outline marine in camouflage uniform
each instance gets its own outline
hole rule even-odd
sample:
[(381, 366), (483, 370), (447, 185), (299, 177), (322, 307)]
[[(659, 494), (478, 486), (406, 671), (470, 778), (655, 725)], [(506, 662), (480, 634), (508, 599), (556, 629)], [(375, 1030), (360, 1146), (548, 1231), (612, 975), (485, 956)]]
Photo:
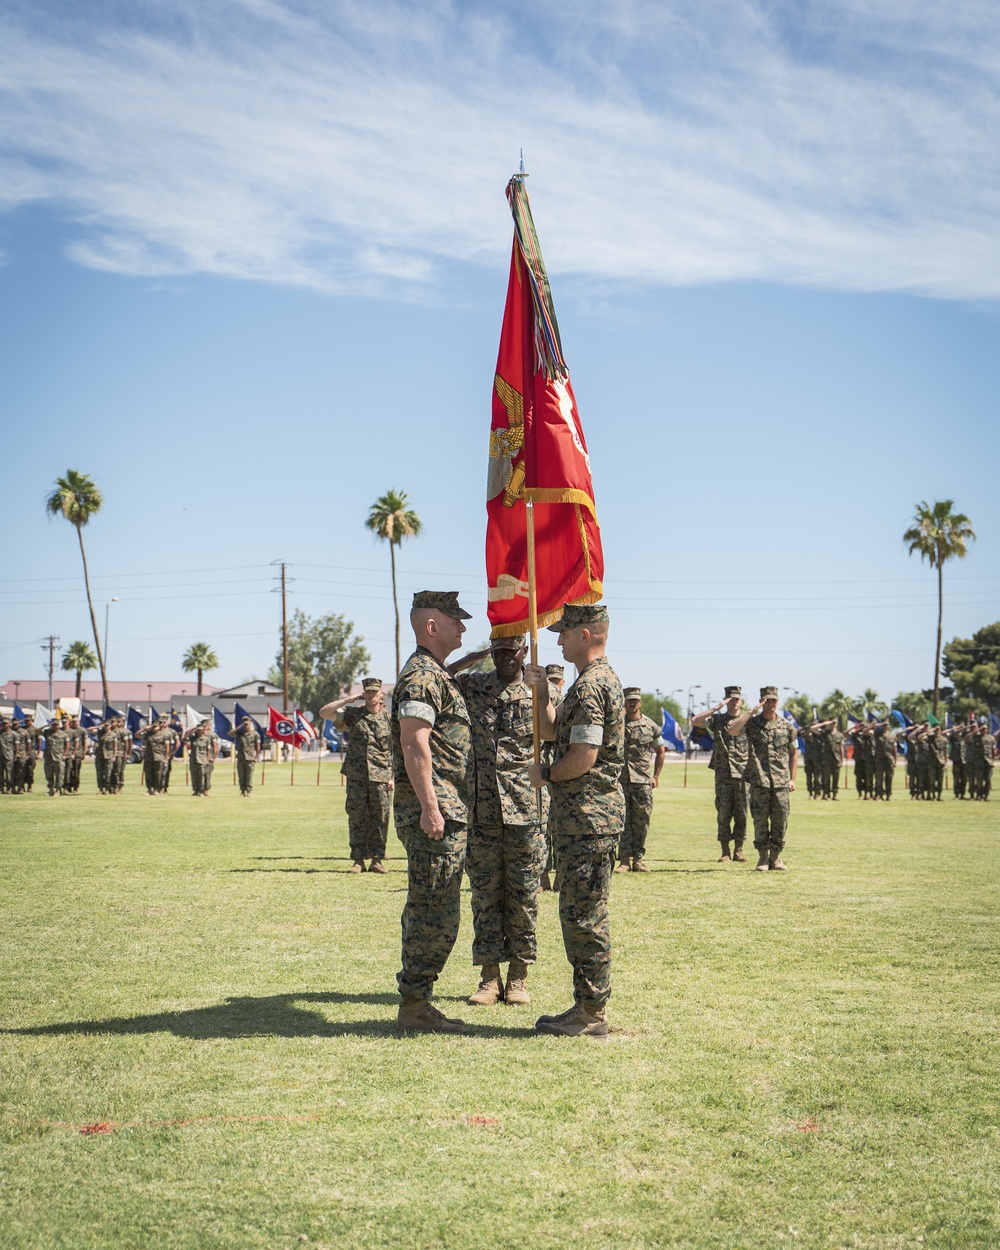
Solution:
[(964, 729), (960, 725), (947, 732), (950, 743), (949, 748), (952, 765), (953, 798), (959, 800), (964, 799), (966, 794), (968, 779)]
[(760, 688), (760, 701), (757, 708), (734, 719), (726, 729), (731, 735), (745, 728), (749, 750), (747, 773), (750, 787), (749, 804), (754, 826), (754, 845), (758, 852), (757, 871), (785, 870), (780, 854), (784, 847), (790, 811), (790, 792), (794, 790), (798, 756), (796, 727), (791, 722), (777, 714), (778, 692), (776, 685)]
[(396, 680), (390, 716), (395, 787), (393, 807), (396, 830), (407, 851), (408, 893), (401, 917), (401, 970), (396, 976), (401, 999), (396, 1028), (430, 1032), (460, 1033), (466, 1030), (462, 1021), (445, 1017), (428, 1000), (457, 938), (461, 911), (460, 890), (466, 852), (469, 816), (474, 800), (475, 772), (470, 718), (465, 699), (443, 661), (459, 646), (469, 615), (458, 604), (457, 592), (422, 591), (414, 594), (410, 617), (417, 645)]
[(936, 726), (927, 738), (928, 748), (928, 774), (927, 797), (937, 801), (941, 801), (947, 761), (947, 741), (941, 726)]
[(391, 791), (393, 785), (390, 718), (386, 710), (381, 679), (366, 677), (362, 682), (364, 702), (363, 706), (350, 706), (351, 696), (336, 700), (320, 709), (320, 716), (333, 720), (338, 731), (348, 730), (349, 738), (341, 770), (346, 782), (345, 808), (348, 818), (350, 854), (353, 862), (351, 872), (366, 872), (365, 859), (371, 860), (370, 871), (382, 874), (387, 872), (384, 863), (388, 830)]
[[(553, 707), (557, 707), (562, 702), (565, 683), (565, 666), (555, 663), (551, 663), (545, 666), (545, 672), (549, 684), (550, 700)], [(552, 847), (551, 810), (549, 805), (545, 825), (546, 861), (540, 880), (542, 891), (548, 891), (553, 889), (551, 875), (555, 870)], [(541, 763), (551, 764), (552, 743), (543, 741), (541, 749)]]
[(33, 716), (27, 715), (25, 719), (24, 730), (27, 741), (27, 750), (23, 768), (22, 788), (24, 792), (31, 792), (33, 787), (36, 764), (40, 747), (41, 735), (41, 729), (35, 726)]
[(49, 796), (55, 797), (62, 794), (65, 780), (65, 767), (66, 755), (69, 748), (69, 737), (60, 720), (55, 720), (44, 729), (44, 750), (43, 765)]
[(211, 787), (211, 780), (220, 740), (205, 719), (186, 734), (184, 740), (188, 748), (188, 760), (193, 796), (206, 797)]
[(115, 721), (111, 719), (104, 722), (97, 728), (94, 756), (95, 773), (98, 793), (105, 794), (110, 792), (110, 784), (111, 762), (117, 741), (115, 730)]
[(114, 732), (115, 740), (110, 779), (112, 792), (118, 794), (123, 789), (126, 765), (130, 759), (133, 747), (133, 740), (131, 731), (127, 726), (126, 721), (124, 717), (116, 719)]
[[(522, 677), (526, 649), (524, 635), (495, 639), (490, 648), (495, 668), (488, 672), (459, 672), (484, 654), (477, 652), (450, 666), (470, 713), (475, 764), (475, 799), (469, 828), (465, 869), (469, 875), (474, 931), (472, 963), (481, 967), (479, 988), (467, 1000), (474, 1005), (491, 1005), (502, 999), (510, 1004), (523, 1005), (531, 1001), (525, 981), (537, 955), (536, 931), (541, 872), (546, 852), (543, 824), (548, 814), (548, 798), (543, 793), (541, 806), (526, 771), (534, 756), (532, 694)], [(501, 977), (501, 964), (509, 964), (506, 985)]]
[(15, 731), (9, 718), (4, 717), (0, 719), (0, 793), (11, 793), (14, 789)]
[(34, 733), (33, 724), (29, 729), (29, 718), (26, 717), (23, 724), (13, 724), (14, 740), (13, 787), (16, 793), (24, 793), (26, 788), (26, 778), (29, 756), (33, 754), (34, 740)]
[[(558, 709), (552, 709), (547, 697), (542, 712), (542, 733), (554, 742), (552, 765), (531, 765), (528, 772), (534, 786), (549, 785), (554, 843), (559, 875), (559, 910), (565, 950), (573, 971), (574, 1006), (560, 1015), (539, 1017), (536, 1031), (571, 1036), (607, 1037), (606, 1004), (611, 992), (611, 938), (608, 903), (617, 843), (625, 824), (625, 800), (620, 778), (625, 761), (625, 719), (622, 686), (605, 655), (609, 618), (606, 605), (564, 605), (560, 622), (547, 627), (556, 634), (565, 659), (577, 667), (578, 675)], [(533, 665), (526, 670), (526, 681), (547, 692), (545, 670)]]
[(88, 738), (87, 732), (80, 725), (79, 718), (71, 717), (67, 728), (68, 744), (65, 762), (64, 793), (78, 794), (82, 764), (86, 754)]
[(624, 690), (625, 708), (625, 763), (621, 778), (626, 807), (625, 824), (618, 851), (619, 863), (617, 872), (650, 872), (644, 859), (647, 836), (653, 808), (653, 789), (659, 786), (659, 775), (663, 765), (665, 753), (660, 727), (641, 712), (641, 688), (631, 687)]
[(836, 721), (832, 721), (822, 732), (821, 758), (821, 791), (823, 799), (837, 800), (839, 787), (841, 767), (843, 762), (843, 750), (844, 736), (837, 725)]
[(234, 738), (235, 743), (237, 774), (241, 796), (246, 797), (250, 795), (253, 785), (254, 770), (261, 743), (260, 735), (258, 734), (250, 717), (245, 715), (240, 725), (230, 730), (227, 736)]
[[(741, 732), (734, 737), (727, 732), (727, 726), (737, 717), (742, 701), (742, 687), (734, 685), (724, 687), (725, 698), (711, 710), (699, 714), (692, 719), (692, 727), (708, 726), (713, 738), (713, 749), (708, 768), (714, 772), (717, 834), (721, 852), (719, 862), (746, 862), (743, 852), (747, 825), (748, 795), (745, 774), (749, 750), (745, 732)], [(732, 855), (729, 848), (731, 840), (733, 844)]]
[(168, 781), (168, 770), (176, 743), (176, 736), (164, 717), (160, 717), (140, 734), (143, 744), (143, 772), (147, 793), (153, 795), (166, 793)]
[(803, 760), (808, 796), (813, 799), (819, 799), (822, 791), (822, 765), (821, 761), (823, 741), (819, 722), (815, 722), (802, 728), (801, 733), (804, 744)]
[(897, 761), (896, 736), (887, 723), (879, 723), (874, 730), (874, 749), (875, 753), (874, 772), (874, 798), (891, 801), (894, 775)]

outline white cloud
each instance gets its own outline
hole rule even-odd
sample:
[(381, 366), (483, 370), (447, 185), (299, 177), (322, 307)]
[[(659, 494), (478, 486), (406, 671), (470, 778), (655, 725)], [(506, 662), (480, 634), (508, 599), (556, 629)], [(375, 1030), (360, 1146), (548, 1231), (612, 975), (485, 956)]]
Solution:
[(510, 246), (502, 186), (523, 143), (549, 268), (601, 279), (673, 284), (751, 278), (845, 289), (909, 290), (958, 299), (1000, 296), (999, 48), (991, 6), (967, 0), (943, 8), (918, 0), (758, 3), (742, 0), (552, 4), (315, 4), (307, 0), (219, 0), (210, 6), (160, 0), (154, 26), (109, 26), (85, 19), (45, 21), (45, 12), (0, 23), (0, 209), (38, 202), (57, 203), (75, 223), (69, 254), (81, 263), (128, 274), (206, 273), (332, 289), (411, 293), (433, 289), (438, 263), (498, 261)]

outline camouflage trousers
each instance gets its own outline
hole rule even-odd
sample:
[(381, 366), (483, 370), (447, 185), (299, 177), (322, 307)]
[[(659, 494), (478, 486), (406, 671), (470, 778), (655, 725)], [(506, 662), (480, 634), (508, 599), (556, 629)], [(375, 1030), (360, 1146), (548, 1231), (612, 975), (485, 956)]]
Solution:
[(615, 859), (616, 836), (606, 836), (574, 839), (556, 834), (555, 848), (560, 874), (559, 913), (567, 958), (573, 969), (574, 998), (576, 1002), (595, 1007), (603, 1006), (611, 994), (611, 938), (608, 902)]
[(539, 878), (546, 855), (545, 839), (540, 826), (488, 825), (475, 824), (469, 828), (466, 861), (466, 869), (470, 883), (474, 931), (472, 964), (481, 965), (514, 961), (530, 965), (536, 961), (536, 931), (539, 895)]
[(168, 762), (151, 758), (144, 758), (143, 764), (144, 780), (147, 790), (154, 793), (166, 792), (168, 781)]
[(13, 756), (9, 757), (0, 757), (0, 792), (12, 792), (14, 788), (14, 761)]
[(625, 823), (619, 846), (618, 857), (623, 862), (631, 858), (640, 859), (644, 858), (646, 842), (653, 808), (653, 786), (633, 783), (623, 783), (625, 799)]
[(749, 792), (749, 805), (754, 827), (754, 845), (758, 852), (776, 855), (783, 849), (790, 812), (790, 793), (787, 787), (771, 788), (750, 783)]
[(73, 758), (65, 761), (64, 790), (73, 793), (78, 792), (80, 780), (81, 762), (79, 757), (74, 756)]
[(824, 759), (821, 764), (821, 788), (823, 797), (833, 797), (838, 793), (840, 778), (840, 761), (833, 759)]
[(348, 817), (350, 853), (353, 861), (366, 859), (381, 860), (385, 857), (390, 803), (390, 793), (388, 783), (346, 778), (345, 810)]
[(715, 784), (715, 803), (717, 814), (718, 839), (722, 844), (733, 840), (739, 848), (746, 838), (748, 798), (746, 782), (740, 778), (727, 778), (716, 775)]
[(61, 759), (46, 759), (44, 761), (44, 773), (48, 788), (50, 794), (63, 792), (65, 780), (65, 761)]
[(244, 760), (237, 758), (237, 768), (238, 782), (241, 794), (248, 794), (252, 791), (255, 761), (251, 760)]
[(214, 768), (214, 761), (200, 762), (191, 758), (189, 765), (192, 790), (195, 795), (207, 794), (211, 787), (211, 781)]
[(22, 786), (25, 791), (31, 791), (34, 781), (36, 762), (36, 757), (32, 754), (28, 759), (23, 762), (22, 782)]
[(804, 761), (804, 770), (806, 779), (807, 789), (810, 796), (819, 794), (821, 789), (821, 770), (815, 759), (811, 759), (807, 757)]
[(408, 888), (406, 902), (401, 916), (402, 966), (396, 980), (402, 997), (428, 998), (454, 946), (458, 934), (461, 910), (460, 889), (466, 853), (467, 829), (461, 822), (447, 820), (444, 839), (436, 843), (425, 835), (418, 824), (396, 828), (407, 852)]
[(97, 752), (94, 757), (96, 780), (99, 793), (104, 793), (108, 788), (108, 779), (110, 768), (110, 763), (102, 752)]
[(965, 762), (960, 759), (956, 758), (953, 761), (952, 779), (954, 796), (957, 799), (964, 799), (966, 791), (968, 779), (968, 774)]
[(876, 798), (891, 799), (895, 769), (890, 761), (877, 758), (875, 763), (874, 776), (874, 793)]

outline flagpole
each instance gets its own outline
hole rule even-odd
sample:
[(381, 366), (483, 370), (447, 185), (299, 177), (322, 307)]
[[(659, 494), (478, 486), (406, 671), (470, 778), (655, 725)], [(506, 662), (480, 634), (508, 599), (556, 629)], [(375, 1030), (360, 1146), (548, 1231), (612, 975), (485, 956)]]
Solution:
[[(538, 662), (537, 625), (536, 564), (534, 514), (534, 502), (530, 499), (525, 499), (527, 563), (530, 661), (535, 666)], [(539, 764), (541, 760), (541, 719), (540, 692), (537, 686), (532, 685), (533, 754), (535, 763)], [(543, 803), (541, 788), (536, 791), (536, 806), (538, 821), (542, 821)]]

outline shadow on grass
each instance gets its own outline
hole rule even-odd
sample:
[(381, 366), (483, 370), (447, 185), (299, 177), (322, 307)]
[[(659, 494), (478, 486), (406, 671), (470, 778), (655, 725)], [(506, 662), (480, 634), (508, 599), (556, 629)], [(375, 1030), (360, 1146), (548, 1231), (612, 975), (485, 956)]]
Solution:
[[(399, 1037), (392, 1018), (331, 1022), (320, 1014), (297, 1004), (365, 1004), (397, 1007), (400, 998), (393, 993), (350, 994), (334, 992), (306, 992), (265, 997), (233, 997), (220, 1004), (197, 1009), (132, 1017), (63, 1022), (24, 1028), (0, 1029), (0, 1035), (16, 1036), (115, 1035), (137, 1035), (171, 1033), (178, 1037), (193, 1039), (237, 1039), (257, 1037), (331, 1037), (346, 1036)], [(472, 1025), (469, 1032), (474, 1036), (515, 1038), (535, 1035), (533, 1028)]]

